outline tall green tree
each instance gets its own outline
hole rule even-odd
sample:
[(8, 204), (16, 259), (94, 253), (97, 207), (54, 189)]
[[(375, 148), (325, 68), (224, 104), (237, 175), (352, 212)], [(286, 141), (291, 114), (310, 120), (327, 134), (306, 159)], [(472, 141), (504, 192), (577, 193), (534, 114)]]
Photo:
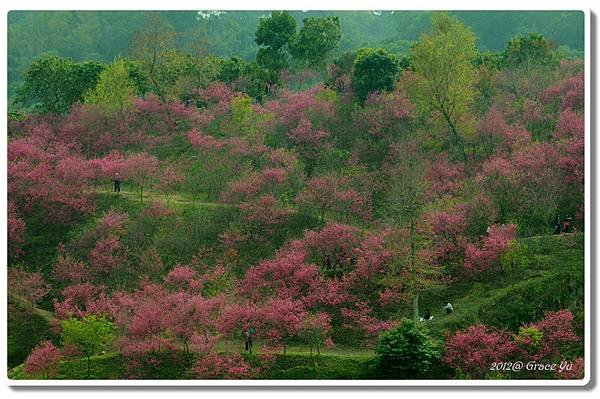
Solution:
[(550, 64), (559, 62), (556, 52), (556, 44), (548, 40), (541, 33), (530, 33), (526, 35), (518, 35), (510, 39), (505, 50), (501, 55), (504, 66), (515, 67), (521, 65), (526, 65), (524, 66)]
[(516, 96), (523, 97), (535, 98), (538, 93), (550, 85), (555, 80), (559, 78), (556, 73), (556, 67), (562, 57), (556, 48), (556, 44), (549, 40), (539, 33), (530, 33), (526, 35), (518, 35), (510, 39), (504, 51), (499, 54), (500, 78), (499, 85), (508, 90)]
[(23, 84), (18, 91), (15, 102), (27, 106), (39, 104), (39, 111), (46, 113), (62, 114), (68, 112), (73, 104), (84, 99), (85, 94), (96, 86), (100, 74), (106, 66), (102, 63), (93, 61), (77, 63), (71, 59), (51, 55), (36, 59), (30, 66), (25, 73)]
[(291, 55), (299, 61), (303, 65), (315, 69), (322, 69), (330, 59), (333, 50), (339, 47), (341, 39), (341, 29), (339, 17), (321, 17), (319, 18), (304, 18), (303, 25), (290, 48)]
[(99, 106), (102, 110), (108, 113), (118, 112), (122, 117), (127, 108), (132, 104), (132, 97), (137, 93), (132, 82), (124, 60), (117, 60), (100, 74), (99, 80), (94, 90), (90, 91), (85, 97), (85, 102)]
[(273, 11), (270, 17), (260, 19), (255, 35), (255, 42), (260, 46), (269, 47), (275, 51), (285, 50), (295, 37), (296, 33), (296, 22), (292, 16), (286, 11), (279, 12)]
[(273, 72), (274, 78), (278, 77), (280, 71), (288, 66), (288, 50), (296, 35), (296, 22), (292, 16), (286, 11), (280, 12), (272, 12), (270, 17), (260, 19), (255, 35), (255, 42), (260, 46), (256, 58), (256, 62), (260, 66)]
[(72, 318), (61, 321), (61, 335), (63, 346), (74, 345), (82, 351), (87, 360), (87, 374), (90, 375), (90, 360), (91, 356), (98, 354), (105, 350), (109, 350), (115, 336), (115, 329), (114, 324), (102, 316), (89, 315), (80, 319)]
[(476, 38), (472, 31), (455, 17), (445, 13), (434, 13), (432, 17), (432, 33), (424, 33), (411, 49), (413, 77), (407, 84), (413, 100), (421, 111), (425, 114), (433, 116), (435, 121), (441, 121), (447, 128), (449, 141), (463, 159), (466, 159), (464, 147), (465, 140), (473, 131), (473, 122), (471, 114), (471, 107), (474, 102), (476, 77), (474, 64), (477, 54), (475, 43)]
[(392, 90), (399, 70), (398, 61), (394, 55), (381, 48), (363, 48), (357, 54), (354, 63), (352, 75), (351, 86), (356, 93), (360, 101), (364, 102), (369, 93), (377, 91), (387, 91)]

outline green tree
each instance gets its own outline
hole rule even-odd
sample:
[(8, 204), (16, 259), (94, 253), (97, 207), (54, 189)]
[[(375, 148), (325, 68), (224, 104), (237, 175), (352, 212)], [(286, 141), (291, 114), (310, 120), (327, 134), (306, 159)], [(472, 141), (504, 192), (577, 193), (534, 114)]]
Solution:
[(402, 319), (401, 323), (396, 327), (382, 335), (375, 349), (378, 365), (382, 372), (388, 374), (390, 377), (399, 379), (404, 378), (417, 378), (426, 376), (433, 363), (440, 358), (441, 352), (438, 346), (430, 340), (424, 328), (418, 324), (419, 322), (409, 319)]
[(464, 146), (465, 138), (473, 132), (473, 122), (471, 114), (471, 107), (474, 101), (476, 76), (474, 68), (474, 64), (477, 54), (475, 43), (476, 38), (472, 31), (455, 17), (445, 13), (434, 13), (432, 17), (432, 32), (423, 34), (420, 39), (411, 49), (412, 67), (414, 71), (413, 79), (408, 82), (408, 88), (413, 100), (421, 111), (446, 125), (449, 135), (451, 145), (458, 149), (460, 156), (466, 160)]
[(273, 11), (270, 17), (260, 19), (255, 35), (255, 41), (259, 46), (268, 47), (276, 51), (285, 50), (295, 37), (296, 33), (296, 23), (293, 17), (286, 11), (279, 12)]
[(270, 47), (265, 47), (263, 48), (259, 48), (257, 52), (256, 61), (259, 66), (269, 71), (273, 78), (270, 80), (278, 80), (279, 74), (280, 71), (288, 67), (288, 62), (286, 53), (282, 51), (274, 49)]
[(302, 64), (314, 69), (322, 69), (330, 58), (332, 51), (339, 46), (341, 39), (341, 29), (340, 22), (338, 17), (324, 17), (320, 18), (304, 18), (303, 25), (290, 48), (290, 54)]
[(132, 103), (132, 98), (135, 94), (135, 88), (132, 82), (124, 60), (117, 60), (101, 73), (98, 83), (94, 90), (90, 91), (85, 97), (85, 102), (99, 106), (102, 110), (108, 113), (118, 112), (122, 116), (124, 116), (124, 112)]
[(381, 48), (366, 48), (360, 50), (357, 54), (354, 63), (352, 75), (351, 85), (362, 104), (369, 93), (379, 91), (387, 91), (392, 90), (399, 68), (397, 58), (392, 54)]
[(126, 59), (123, 59), (125, 67), (127, 70), (130, 79), (135, 89), (135, 93), (139, 96), (142, 96), (146, 93), (148, 84), (148, 76), (146, 75), (140, 62), (130, 60)]
[(23, 84), (18, 91), (15, 102), (28, 106), (39, 103), (41, 107), (40, 111), (60, 114), (68, 112), (72, 105), (79, 101), (83, 101), (84, 96), (87, 91), (94, 88), (105, 65), (98, 62), (92, 61), (77, 63), (71, 59), (50, 55), (36, 59), (29, 67), (25, 73)]
[(556, 67), (562, 57), (556, 49), (556, 45), (537, 32), (511, 38), (503, 52), (499, 54), (501, 71), (499, 84), (502, 89), (509, 91), (518, 97), (535, 98), (539, 92), (551, 85), (558, 78), (556, 74)]
[(528, 66), (549, 64), (556, 63), (558, 59), (556, 51), (556, 44), (548, 40), (540, 33), (529, 33), (528, 35), (516, 36), (510, 39), (505, 50), (501, 55), (503, 64), (512, 67), (523, 65)]
[(87, 374), (90, 375), (90, 360), (91, 356), (98, 354), (102, 351), (109, 349), (115, 337), (115, 329), (114, 324), (102, 316), (89, 315), (80, 319), (72, 318), (61, 321), (61, 335), (63, 346), (73, 345), (79, 348), (87, 359)]
[(280, 12), (272, 12), (270, 17), (260, 19), (255, 35), (255, 41), (260, 47), (257, 53), (256, 60), (258, 65), (271, 71), (275, 78), (278, 78), (280, 71), (288, 66), (288, 48), (293, 41), (296, 35), (296, 22), (292, 16), (286, 11)]
[(219, 80), (223, 81), (227, 83), (232, 83), (239, 79), (243, 75), (246, 68), (245, 62), (241, 58), (237, 57), (231, 57), (222, 61), (220, 70), (218, 76)]

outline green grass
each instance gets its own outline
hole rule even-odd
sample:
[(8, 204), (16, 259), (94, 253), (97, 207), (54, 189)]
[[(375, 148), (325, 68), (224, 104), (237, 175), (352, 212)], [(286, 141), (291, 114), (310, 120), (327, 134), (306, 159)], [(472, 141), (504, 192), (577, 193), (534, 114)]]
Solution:
[[(100, 355), (91, 357), (90, 368), (90, 372), (88, 376), (86, 361), (85, 359), (65, 360), (61, 361), (59, 372), (55, 379), (119, 379), (123, 378), (123, 359), (121, 355), (114, 353)], [(9, 379), (33, 379), (25, 373), (23, 364), (18, 366), (9, 370), (8, 375)]]
[(192, 206), (211, 208), (231, 208), (232, 205), (222, 203), (196, 200), (189, 195), (181, 194), (173, 194), (168, 196), (162, 193), (144, 188), (142, 198), (140, 201), (140, 195), (136, 188), (132, 188), (128, 183), (122, 183), (121, 190), (119, 194), (112, 192), (112, 185), (99, 186), (94, 189), (95, 193), (101, 197), (114, 197), (133, 202), (137, 202), (141, 205), (147, 204), (154, 201), (160, 202), (172, 208), (177, 209)]
[(258, 376), (261, 379), (317, 379), (376, 379), (375, 363), (373, 356), (362, 356), (332, 355), (324, 354), (311, 356), (306, 354), (289, 353), (285, 355), (277, 355), (273, 365)]
[(7, 341), (7, 361), (9, 367), (15, 367), (23, 362), (38, 343), (47, 339), (57, 341), (57, 337), (51, 328), (52, 325), (45, 318), (40, 316), (36, 313), (28, 314), (24, 311), (15, 318), (9, 318), (7, 325), (8, 329)]
[[(374, 360), (373, 356), (335, 355), (324, 354), (311, 356), (307, 353), (289, 353), (285, 355), (277, 354), (273, 364), (259, 374), (258, 379), (361, 379), (374, 378)], [(58, 374), (55, 378), (60, 380), (69, 379), (83, 380), (88, 379), (122, 379), (126, 368), (123, 357), (115, 352), (91, 357), (90, 375), (87, 374), (86, 359), (62, 360)], [(166, 379), (184, 379), (193, 378), (191, 372), (171, 372), (165, 368), (158, 367), (151, 370), (146, 368), (143, 378)], [(25, 373), (23, 364), (9, 370), (8, 375), (10, 379), (32, 379)], [(257, 364), (261, 361), (256, 354), (250, 355), (243, 355), (249, 362)], [(170, 369), (181, 368), (177, 365), (172, 364)]]
[[(321, 355), (364, 358), (371, 358), (374, 354), (373, 349), (364, 347), (360, 348), (336, 345), (331, 348), (321, 347), (319, 349)], [(222, 340), (217, 343), (217, 350), (220, 352), (237, 352), (243, 350), (244, 344), (241, 339), (237, 341), (231, 340)], [(307, 345), (295, 344), (293, 343), (286, 346), (286, 354), (303, 355), (310, 355), (310, 349)], [(254, 352), (259, 353), (262, 345), (261, 341), (254, 341)], [(316, 349), (313, 349), (314, 355), (318, 355)], [(279, 354), (283, 354), (283, 349), (281, 349)]]
[[(426, 296), (421, 302), (421, 309), (430, 308), (435, 318), (427, 324), (434, 337), (441, 338), (446, 330), (452, 331), (476, 323), (482, 323), (516, 331), (520, 325), (540, 319), (545, 311), (568, 308), (576, 314), (582, 310), (583, 300), (584, 250), (584, 238), (582, 234), (576, 235), (540, 236), (522, 239), (521, 243), (527, 245), (531, 263), (524, 269), (514, 273), (491, 273), (479, 281), (471, 281), (452, 284), (445, 290)], [(446, 316), (441, 308), (446, 299), (452, 302), (455, 312)]]

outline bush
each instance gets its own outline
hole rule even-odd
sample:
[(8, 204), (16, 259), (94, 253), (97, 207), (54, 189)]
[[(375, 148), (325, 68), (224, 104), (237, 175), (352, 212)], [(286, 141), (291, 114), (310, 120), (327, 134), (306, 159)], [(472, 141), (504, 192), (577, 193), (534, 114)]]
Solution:
[(528, 249), (526, 245), (522, 244), (515, 240), (510, 240), (506, 251), (500, 256), (500, 263), (503, 271), (514, 274), (522, 271), (528, 269), (532, 261), (529, 255)]
[(399, 326), (389, 331), (382, 336), (375, 350), (377, 358), (378, 365), (383, 375), (387, 374), (391, 377), (396, 378), (417, 378), (426, 376), (432, 364), (440, 358), (441, 353), (439, 348), (431, 341), (423, 327), (419, 325), (415, 321), (407, 319), (403, 319)]

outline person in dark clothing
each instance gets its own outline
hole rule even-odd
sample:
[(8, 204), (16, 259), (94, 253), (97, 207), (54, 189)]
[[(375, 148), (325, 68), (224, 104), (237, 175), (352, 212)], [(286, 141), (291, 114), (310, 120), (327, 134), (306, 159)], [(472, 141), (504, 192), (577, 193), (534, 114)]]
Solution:
[(422, 319), (424, 320), (422, 321), (429, 321), (432, 317), (429, 309), (425, 309)]
[(114, 186), (114, 192), (120, 193), (120, 188), (121, 178), (119, 172), (116, 172), (113, 178)]
[(252, 351), (252, 347), (253, 345), (252, 340), (252, 336), (255, 332), (256, 330), (252, 327), (251, 327), (244, 333), (245, 341), (245, 350), (249, 352), (251, 355)]
[(559, 234), (561, 233), (561, 229), (560, 216), (557, 216), (554, 230), (554, 234)]
[(245, 350), (250, 352), (249, 353), (253, 352), (252, 351), (252, 339), (251, 335), (249, 331), (246, 331), (245, 334)]
[(570, 231), (570, 227), (571, 217), (567, 216), (566, 216), (563, 222), (563, 230), (565, 233), (569, 233)]
[(332, 268), (333, 264), (331, 255), (327, 254), (325, 256), (325, 263), (324, 261), (325, 269), (326, 271), (330, 271)]

